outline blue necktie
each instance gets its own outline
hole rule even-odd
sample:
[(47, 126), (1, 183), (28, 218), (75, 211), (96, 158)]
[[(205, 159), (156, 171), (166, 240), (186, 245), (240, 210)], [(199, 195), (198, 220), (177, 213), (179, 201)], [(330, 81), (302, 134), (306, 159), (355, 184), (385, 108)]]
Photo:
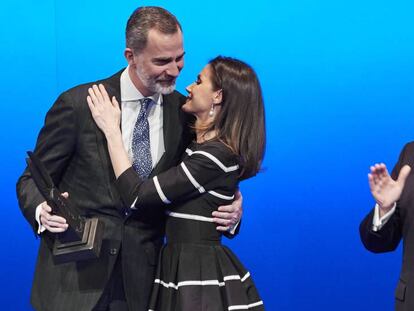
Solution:
[(133, 167), (140, 177), (146, 179), (149, 175), (152, 169), (152, 162), (150, 144), (149, 128), (148, 115), (149, 109), (152, 99), (148, 98), (141, 99), (141, 107), (133, 132), (132, 143), (133, 163)]

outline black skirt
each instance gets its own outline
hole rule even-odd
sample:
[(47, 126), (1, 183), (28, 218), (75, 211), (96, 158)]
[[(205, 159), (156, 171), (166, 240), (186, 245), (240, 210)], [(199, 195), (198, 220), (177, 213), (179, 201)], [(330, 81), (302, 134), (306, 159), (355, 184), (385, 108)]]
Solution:
[(213, 245), (205, 244), (179, 243), (168, 243), (161, 251), (149, 308), (155, 311), (194, 311), (255, 310), (265, 310), (249, 272), (243, 266), (231, 250), (220, 244)]

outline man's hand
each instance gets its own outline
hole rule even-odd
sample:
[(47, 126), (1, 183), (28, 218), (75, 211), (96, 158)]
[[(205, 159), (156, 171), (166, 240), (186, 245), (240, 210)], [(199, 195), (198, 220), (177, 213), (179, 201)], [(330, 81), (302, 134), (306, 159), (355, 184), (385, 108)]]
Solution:
[(404, 188), (406, 180), (411, 170), (410, 166), (404, 165), (401, 169), (397, 180), (395, 182), (389, 174), (385, 164), (381, 163), (370, 167), (371, 172), (368, 175), (368, 179), (371, 192), (379, 207), (380, 217), (387, 213), (393, 206), (395, 202), (399, 200), (402, 192)]
[(214, 222), (219, 225), (216, 229), (219, 231), (231, 231), (239, 222), (242, 216), (242, 200), (243, 200), (241, 192), (238, 190), (235, 194), (235, 199), (231, 205), (220, 206), (217, 211), (212, 212)]
[[(68, 224), (66, 223), (66, 219), (60, 216), (51, 214), (52, 210), (52, 208), (45, 202), (41, 203), (40, 210), (40, 217), (39, 217), (41, 225), (49, 231), (53, 233), (58, 233), (66, 231), (68, 227)], [(68, 197), (68, 193), (63, 193), (62, 195), (66, 198)]]

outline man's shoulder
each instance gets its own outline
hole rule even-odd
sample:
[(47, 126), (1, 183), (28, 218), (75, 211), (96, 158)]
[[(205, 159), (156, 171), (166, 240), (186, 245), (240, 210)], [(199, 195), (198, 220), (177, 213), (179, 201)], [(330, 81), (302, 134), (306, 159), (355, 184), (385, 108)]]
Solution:
[(113, 90), (119, 92), (120, 84), (120, 77), (125, 68), (106, 78), (88, 82), (77, 85), (63, 92), (62, 95), (65, 95), (70, 96), (73, 98), (77, 98), (86, 99), (87, 94), (88, 90), (92, 85), (97, 84), (104, 84), (107, 89), (107, 91), (109, 91)]
[(412, 155), (414, 155), (414, 141), (412, 141), (407, 143), (406, 143), (403, 148), (402, 153)]

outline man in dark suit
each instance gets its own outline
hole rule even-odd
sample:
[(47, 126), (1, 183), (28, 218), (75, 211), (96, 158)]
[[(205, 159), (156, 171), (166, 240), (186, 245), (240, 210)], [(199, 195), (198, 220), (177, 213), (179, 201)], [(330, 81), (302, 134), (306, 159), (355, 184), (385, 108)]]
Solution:
[(365, 247), (369, 250), (375, 253), (389, 252), (395, 250), (399, 244), (401, 239), (403, 240), (403, 263), (399, 281), (395, 293), (395, 310), (400, 311), (410, 311), (414, 310), (414, 197), (414, 175), (409, 173), (414, 164), (414, 141), (405, 146), (400, 155), (399, 159), (390, 176), (384, 164), (376, 164), (370, 168), (371, 171), (368, 177), (371, 192), (376, 202), (374, 209), (365, 217), (360, 226), (360, 237)]
[[(126, 32), (127, 47), (124, 53), (128, 63), (127, 68), (106, 79), (77, 86), (61, 94), (47, 114), (44, 126), (40, 132), (34, 153), (42, 160), (60, 191), (70, 193), (70, 199), (84, 217), (97, 217), (105, 223), (105, 228), (100, 257), (96, 259), (55, 265), (51, 250), (56, 234), (67, 229), (66, 219), (53, 214), (36, 187), (27, 168), (18, 181), (17, 190), (20, 207), (24, 215), (41, 239), (32, 292), (31, 302), (36, 310), (89, 310), (146, 310), (159, 249), (163, 242), (164, 232), (164, 215), (162, 210), (154, 209), (144, 214), (135, 214), (123, 205), (114, 184), (115, 180), (108, 153), (104, 135), (97, 127), (91, 116), (86, 100), (90, 85), (101, 83), (105, 86), (109, 94), (116, 97), (121, 104), (123, 139), (131, 158), (136, 157), (132, 148), (135, 122), (140, 110), (140, 103), (145, 98), (151, 98), (148, 116), (152, 172), (150, 176), (167, 169), (178, 162), (191, 137), (188, 127), (188, 117), (180, 109), (186, 98), (174, 90), (176, 80), (184, 64), (184, 55), (181, 26), (172, 14), (160, 7), (143, 7), (137, 9), (128, 20)], [(235, 225), (241, 214), (240, 201), (231, 206), (223, 207), (222, 211), (214, 215), (220, 230), (226, 230)]]

